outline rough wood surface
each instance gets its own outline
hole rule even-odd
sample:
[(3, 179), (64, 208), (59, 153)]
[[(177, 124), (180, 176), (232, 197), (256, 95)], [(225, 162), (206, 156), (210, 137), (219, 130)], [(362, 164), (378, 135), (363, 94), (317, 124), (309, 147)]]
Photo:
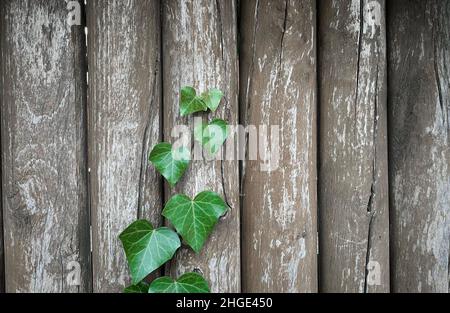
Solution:
[(383, 1), (356, 0), (350, 1), (340, 1), (326, 0), (319, 3), (320, 20), (319, 29), (319, 62), (320, 66), (319, 79), (320, 102), (319, 175), (320, 249), (321, 292), (389, 292), (389, 233), (386, 94), (387, 90), (385, 6)]
[[(279, 145), (270, 146), (267, 150), (274, 154), (279, 147), (279, 164), (273, 163), (267, 172), (262, 166), (261, 155), (258, 160), (244, 162), (242, 185), (243, 202), (242, 217), (243, 290), (247, 292), (317, 292), (317, 238), (316, 157), (316, 42), (315, 38), (316, 24), (316, 4), (314, 0), (291, 1), (256, 1), (241, 2), (241, 41), (240, 45), (241, 61), (241, 123), (245, 125), (268, 126), (279, 125)], [(246, 144), (247, 148), (252, 144), (248, 135)]]
[[(219, 117), (227, 120), (230, 125), (237, 125), (238, 105), (238, 84), (236, 12), (236, 1), (191, 1), (184, 0), (180, 1), (163, 1), (163, 48), (164, 62), (163, 66), (164, 96), (164, 141), (174, 142), (177, 138), (170, 137), (173, 127), (177, 125), (189, 125), (192, 131), (193, 116), (182, 118), (179, 113), (179, 91), (182, 86), (190, 85), (201, 91), (211, 88), (220, 88), (225, 94), (225, 99), (214, 114), (203, 115), (203, 120)], [(178, 276), (184, 272), (196, 270), (204, 274), (211, 286), (212, 292), (240, 292), (240, 248), (238, 161), (197, 160), (192, 162), (183, 179), (173, 188), (166, 188), (166, 200), (175, 193), (184, 193), (191, 197), (206, 189), (217, 192), (223, 196), (231, 208), (228, 214), (222, 218), (200, 254), (196, 255), (187, 248), (180, 250), (173, 261), (167, 266), (167, 274)]]
[[(1, 46), (1, 106), (3, 208), (6, 260), (6, 292), (67, 292), (88, 291), (90, 283), (88, 259), (89, 249), (86, 177), (85, 139), (84, 126), (86, 86), (84, 72), (85, 62), (84, 37), (82, 27), (68, 26), (66, 2), (55, 1), (2, 1), (0, 18), (2, 23)], [(72, 261), (78, 262), (81, 269), (80, 286), (73, 285), (77, 280), (68, 280)]]
[[(4, 293), (5, 291), (5, 274), (4, 269), (5, 271), (4, 264), (4, 253), (3, 234), (3, 216), (2, 211), (1, 194), (2, 196), (1, 189), (1, 182), (0, 184), (0, 293)], [(2, 177), (1, 174), (1, 170), (0, 173), (0, 177)], [(1, 86), (0, 89), (1, 91)], [(0, 104), (1, 106), (1, 101)], [(1, 116), (0, 119), (1, 121)], [(1, 136), (0, 139), (1, 141)], [(1, 154), (1, 149), (0, 152)]]
[[(2, 190), (2, 165), (1, 167), (2, 161), (2, 149), (1, 145), (2, 139), (1, 140), (2, 134), (1, 126), (2, 114), (1, 109), (3, 100), (0, 93), (0, 293), (5, 292), (4, 259), (4, 253), (3, 230), (3, 208), (2, 199), (3, 195)], [(1, 77), (1, 68), (2, 70), (1, 63), (1, 52), (0, 54), (0, 92), (3, 88), (2, 87), (3, 83)], [(0, 19), (0, 53), (1, 51), (1, 40), (3, 31), (2, 28), (2, 23)], [(3, 12), (0, 5), (0, 17)]]
[(117, 237), (128, 225), (139, 217), (148, 218), (156, 227), (160, 222), (160, 213), (162, 205), (162, 187), (160, 178), (149, 164), (148, 155), (151, 149), (160, 140), (160, 14), (159, 2), (155, 0), (149, 1), (131, 0), (133, 1), (89, 1), (87, 7), (88, 30), (89, 88), (89, 122), (88, 126), (91, 203), (93, 254), (93, 291), (98, 292), (110, 292), (121, 291), (129, 281), (129, 271), (121, 243)]
[[(2, 144), (1, 146), (2, 138), (1, 140), (2, 134), (1, 126), (2, 114), (1, 109), (3, 101), (2, 97), (0, 92), (0, 294), (1, 293), (5, 292), (4, 259), (4, 251), (3, 228), (3, 206), (2, 199), (3, 195), (2, 190), (2, 165), (1, 167), (2, 161)], [(1, 53), (0, 54), (0, 91), (2, 91), (3, 87), (3, 83), (1, 77), (1, 68), (2, 70), (1, 63)], [(1, 51), (2, 37), (3, 30), (2, 29), (2, 23), (0, 19), (0, 53)], [(0, 17), (3, 12), (0, 5)]]
[[(2, 211), (3, 207), (2, 202), (2, 192), (1, 179), (2, 175), (1, 166), (0, 167), (0, 293), (4, 293), (5, 291), (5, 280), (4, 253), (3, 232), (3, 215)], [(1, 163), (1, 144), (0, 146), (0, 165)], [(0, 144), (1, 142), (1, 130), (0, 132)], [(0, 101), (0, 107), (2, 104), (1, 99)], [(1, 112), (0, 114), (0, 122), (1, 120)], [(0, 85), (0, 90), (2, 90), (1, 86)], [(0, 36), (1, 34), (1, 28), (0, 30)]]
[(450, 100), (450, 2), (444, 0), (422, 1), (412, 1), (401, 0), (389, 2), (389, 82), (390, 184), (391, 202), (392, 284), (394, 292), (449, 292), (450, 195), (450, 128), (449, 124)]

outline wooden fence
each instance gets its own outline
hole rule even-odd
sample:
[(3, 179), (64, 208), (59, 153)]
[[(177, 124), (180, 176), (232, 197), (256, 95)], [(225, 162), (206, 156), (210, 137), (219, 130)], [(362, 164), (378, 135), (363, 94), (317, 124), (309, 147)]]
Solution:
[[(136, 218), (148, 218), (155, 226), (165, 223), (159, 215), (164, 203), (172, 194), (182, 192), (191, 196), (206, 188), (221, 193), (231, 208), (198, 256), (183, 248), (169, 264), (153, 275), (176, 275), (195, 270), (204, 274), (215, 292), (449, 292), (450, 219), (450, 1), (442, 0), (239, 0), (107, 0), (88, 0), (86, 5), (65, 0), (2, 0), (0, 4), (0, 51), (1, 157), (0, 290), (10, 292), (118, 292), (129, 282), (128, 270), (118, 234)], [(158, 141), (172, 141), (172, 129), (178, 124), (193, 125), (193, 118), (179, 116), (179, 89), (186, 84), (204, 90), (213, 86), (224, 91), (225, 100), (213, 116), (223, 118), (233, 125), (279, 125), (280, 164), (275, 171), (261, 171), (261, 160), (229, 161), (195, 161), (176, 188), (168, 187), (147, 160), (149, 152)]]

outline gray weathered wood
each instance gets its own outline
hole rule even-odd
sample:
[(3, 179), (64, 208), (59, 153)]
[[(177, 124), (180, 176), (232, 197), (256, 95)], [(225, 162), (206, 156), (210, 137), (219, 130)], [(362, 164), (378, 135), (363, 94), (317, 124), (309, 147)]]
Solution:
[[(5, 291), (5, 274), (4, 269), (5, 271), (4, 264), (4, 253), (3, 234), (3, 219), (2, 206), (3, 208), (2, 201), (2, 192), (1, 179), (2, 175), (1, 166), (1, 144), (0, 147), (0, 293), (4, 293)], [(1, 142), (1, 129), (0, 131), (0, 144)], [(1, 120), (1, 112), (0, 114), (0, 122)], [(0, 106), (2, 105), (0, 99)], [(0, 30), (0, 36), (1, 34), (1, 28)], [(0, 90), (2, 90), (1, 86)]]
[[(2, 131), (1, 130), (2, 110), (1, 109), (3, 100), (0, 92), (0, 293), (3, 293), (5, 290), (4, 264), (4, 254), (3, 231), (3, 212), (2, 195), (3, 197), (2, 188), (2, 159), (2, 148), (1, 141), (2, 143), (1, 135)], [(2, 35), (3, 31), (2, 30), (2, 23), (0, 19), (0, 51), (1, 53)], [(3, 83), (1, 77), (1, 72), (2, 68), (1, 63), (1, 56), (0, 59), (0, 91), (1, 93)], [(0, 4), (0, 17), (3, 12)]]
[[(237, 123), (238, 109), (238, 83), (236, 13), (236, 1), (211, 1), (207, 0), (195, 1), (163, 1), (163, 48), (164, 62), (163, 66), (164, 96), (164, 140), (173, 142), (177, 139), (171, 137), (171, 130), (177, 125), (193, 125), (193, 116), (182, 118), (179, 113), (179, 91), (182, 86), (191, 85), (202, 91), (211, 88), (218, 88), (224, 91), (226, 99), (214, 114), (203, 115), (204, 120), (216, 117), (225, 118), (231, 126)], [(222, 194), (232, 209), (219, 223), (200, 254), (196, 255), (187, 248), (182, 248), (167, 268), (168, 274), (178, 276), (184, 272), (196, 270), (204, 274), (214, 292), (240, 292), (240, 239), (238, 161), (215, 161), (198, 160), (191, 163), (190, 168), (175, 188), (167, 188), (166, 199), (175, 193), (184, 193), (191, 197), (206, 189)]]
[[(317, 292), (317, 236), (316, 159), (316, 107), (317, 103), (316, 84), (316, 4), (315, 0), (289, 1), (242, 1), (241, 14), (241, 41), (240, 45), (241, 61), (241, 123), (245, 125), (265, 125), (269, 127), (279, 125), (279, 145), (268, 146), (271, 153), (279, 153), (279, 162), (273, 162), (271, 170), (263, 169), (260, 153), (257, 160), (248, 160), (244, 162), (242, 185), (243, 199), (242, 218), (243, 234), (243, 290), (247, 292)], [(247, 148), (257, 143), (248, 135)]]
[(450, 2), (445, 0), (415, 1), (398, 0), (389, 2), (389, 87), (389, 123), (391, 217), (393, 292), (449, 292), (450, 195), (450, 128), (448, 119), (450, 110)]
[[(3, 212), (2, 195), (3, 197), (2, 188), (2, 159), (2, 148), (1, 141), (2, 143), (1, 135), (2, 131), (1, 130), (2, 110), (1, 109), (3, 100), (0, 92), (0, 293), (3, 293), (5, 290), (4, 264), (4, 254), (3, 231)], [(2, 23), (0, 19), (0, 52), (1, 50), (1, 46), (2, 42), (1, 40), (3, 31), (2, 30)], [(0, 75), (0, 90), (1, 92), (3, 83), (1, 77), (1, 73)], [(2, 70), (1, 63), (1, 56), (0, 58), (0, 74)], [(3, 11), (0, 5), (0, 16)]]
[[(0, 167), (0, 293), (4, 293), (5, 291), (5, 274), (4, 269), (5, 271), (4, 264), (4, 254), (3, 233), (3, 224), (2, 201), (1, 174), (1, 165)], [(0, 143), (1, 141), (1, 133), (0, 135)], [(1, 154), (1, 146), (0, 148), (0, 156)], [(1, 120), (1, 114), (0, 116), (0, 122)], [(1, 102), (0, 100), (0, 104), (1, 106)], [(1, 163), (1, 159), (0, 157), (0, 161)], [(0, 89), (1, 91), (1, 86)]]
[(387, 98), (385, 4), (383, 0), (341, 1), (326, 0), (319, 3), (319, 60), (320, 68), (319, 77), (320, 105), (319, 170), (320, 254), (321, 292), (389, 292), (389, 215), (387, 149), (387, 121), (386, 104)]
[[(4, 293), (5, 291), (5, 274), (4, 269), (5, 271), (4, 264), (4, 254), (3, 233), (3, 219), (2, 206), (2, 202), (1, 181), (0, 183), (0, 293)], [(0, 180), (1, 178), (1, 167), (0, 165)], [(1, 154), (1, 147), (0, 149), (0, 156)], [(1, 135), (0, 137), (0, 143), (1, 141)], [(1, 119), (1, 114), (0, 116), (0, 121)], [(0, 89), (1, 91), (1, 86)], [(0, 104), (1, 106), (1, 101)]]
[(153, 167), (149, 166), (148, 155), (151, 149), (160, 140), (160, 16), (159, 1), (142, 1), (138, 0), (126, 1), (116, 0), (112, 1), (89, 1), (87, 7), (88, 31), (89, 87), (89, 120), (88, 124), (92, 227), (93, 247), (93, 292), (110, 292), (121, 291), (129, 281), (129, 271), (121, 243), (117, 236), (132, 222), (138, 217), (147, 218), (157, 227), (160, 222), (160, 215), (162, 203), (162, 184)]
[[(85, 145), (85, 107), (86, 101), (84, 33), (81, 26), (70, 27), (67, 22), (68, 12), (64, 1), (2, 1), (0, 18), (2, 26), (1, 43), (1, 106), (3, 208), (6, 272), (6, 292), (83, 292), (90, 290), (89, 250)], [(76, 268), (73, 261), (78, 262), (81, 270), (78, 287)]]

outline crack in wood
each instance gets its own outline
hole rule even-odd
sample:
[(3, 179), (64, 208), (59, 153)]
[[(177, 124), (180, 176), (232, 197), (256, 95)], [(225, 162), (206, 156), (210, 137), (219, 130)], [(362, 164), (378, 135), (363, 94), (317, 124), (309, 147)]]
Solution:
[(220, 1), (222, 0), (216, 0), (217, 20), (220, 39), (220, 41), (221, 57), (223, 62), (225, 62), (225, 68), (227, 67), (226, 64), (226, 62), (224, 54), (224, 46), (223, 33), (222, 14), (221, 16)]
[[(252, 57), (249, 69), (249, 75), (247, 83), (247, 88), (245, 98), (246, 102), (245, 107), (244, 118), (244, 122), (243, 120), (245, 126), (249, 124), (250, 116), (250, 109), (251, 105), (250, 96), (253, 89), (253, 79), (255, 62), (256, 54), (256, 35), (258, 28), (258, 21), (259, 14), (260, 2), (261, 1), (257, 0), (255, 5), (254, 20), (254, 25), (251, 52), (252, 50)], [(245, 194), (244, 185), (246, 174), (246, 161), (249, 155), (249, 148), (248, 150), (249, 142), (249, 133), (245, 131), (244, 160), (242, 160), (241, 173), (241, 187), (240, 194), (243, 195)]]
[(152, 109), (154, 109), (155, 103), (156, 87), (158, 84), (157, 79), (158, 71), (156, 68), (153, 77), (153, 86), (152, 91), (151, 100), (149, 105), (147, 118), (148, 118), (145, 128), (141, 146), (142, 150), (141, 159), (140, 170), (140, 174), (138, 184), (138, 192), (137, 215), (137, 219), (143, 218), (142, 200), (145, 187), (144, 185), (145, 183), (144, 179), (147, 168), (148, 161), (147, 160), (147, 154), (150, 147), (148, 146), (150, 133), (150, 128), (152, 120), (151, 115), (152, 117)]
[(356, 141), (357, 127), (357, 110), (359, 98), (360, 73), (360, 65), (362, 49), (362, 43), (364, 28), (364, 19), (363, 0), (360, 0), (360, 12), (359, 19), (360, 27), (359, 25), (358, 44), (357, 59), (356, 80), (356, 90), (354, 106), (354, 135)]
[[(438, 57), (438, 47), (436, 43), (436, 38), (434, 41), (433, 39), (434, 49), (434, 56), (433, 54), (434, 60), (433, 59), (434, 70), (435, 80), (437, 87), (438, 96), (442, 117), (442, 121), (443, 125), (447, 130), (448, 132), (448, 127), (445, 127), (447, 122), (448, 122), (447, 111), (444, 104), (443, 94), (439, 72)], [(434, 36), (434, 25), (433, 27), (433, 38)]]
[(364, 285), (364, 292), (368, 294), (368, 285), (367, 278), (369, 274), (369, 268), (368, 268), (370, 261), (372, 244), (373, 232), (373, 221), (375, 217), (376, 213), (373, 207), (374, 199), (376, 194), (377, 174), (377, 163), (378, 159), (377, 152), (378, 130), (378, 96), (380, 91), (379, 88), (379, 72), (380, 54), (378, 42), (375, 42), (377, 59), (376, 62), (375, 88), (374, 103), (373, 128), (373, 136), (372, 143), (373, 147), (372, 166), (372, 180), (370, 190), (370, 194), (367, 207), (367, 211), (370, 217), (369, 219), (368, 230), (367, 244), (366, 251), (365, 270)]
[(281, 73), (280, 75), (282, 64), (283, 52), (285, 35), (286, 33), (287, 21), (289, 4), (289, 0), (286, 0), (285, 3), (284, 16), (282, 32), (280, 43), (280, 50), (278, 67), (277, 80), (279, 83), (280, 77)]

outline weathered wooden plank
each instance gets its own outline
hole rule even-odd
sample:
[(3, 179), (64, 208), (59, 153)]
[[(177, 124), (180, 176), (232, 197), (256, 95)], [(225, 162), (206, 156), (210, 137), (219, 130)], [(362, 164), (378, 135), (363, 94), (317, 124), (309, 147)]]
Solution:
[[(241, 42), (240, 46), (241, 60), (241, 122), (245, 125), (264, 125), (270, 128), (279, 124), (279, 143), (269, 145), (271, 166), (264, 169), (260, 145), (258, 160), (244, 161), (242, 184), (243, 200), (243, 239), (243, 290), (247, 292), (317, 292), (317, 236), (316, 159), (316, 42), (315, 38), (316, 24), (316, 4), (315, 0), (289, 1), (257, 1), (242, 1), (241, 14)], [(246, 146), (256, 145), (255, 140), (248, 136)]]
[[(2, 186), (2, 182), (1, 184), (2, 178), (2, 154), (1, 143), (0, 146), (0, 293), (5, 293), (5, 279), (4, 256), (4, 244), (3, 231), (4, 233), (3, 226), (3, 204), (2, 197), (3, 199)], [(2, 89), (2, 81), (0, 78), (0, 92)], [(2, 98), (0, 94), (0, 108), (2, 105)], [(1, 21), (0, 24), (0, 39), (2, 34), (1, 27)], [(0, 129), (0, 144), (1, 142), (1, 126)], [(1, 120), (1, 108), (0, 110), (0, 122)], [(0, 8), (0, 14), (2, 12)], [(1, 64), (0, 69), (1, 71)]]
[[(2, 23), (1, 46), (1, 72), (2, 88), (0, 92), (2, 105), (1, 109), (3, 196), (3, 209), (5, 244), (6, 292), (81, 292), (90, 290), (88, 208), (87, 203), (85, 141), (85, 111), (86, 97), (84, 36), (82, 26), (70, 27), (67, 21), (68, 12), (64, 1), (48, 1), (2, 1), (0, 18)], [(78, 278), (78, 264), (81, 271)]]
[[(4, 264), (4, 260), (3, 225), (3, 203), (2, 199), (3, 195), (2, 190), (2, 149), (1, 145), (2, 139), (1, 123), (2, 117), (1, 119), (2, 114), (1, 110), (2, 104), (3, 99), (0, 93), (0, 293), (5, 293), (5, 287)], [(0, 51), (1, 53), (2, 37), (3, 32), (1, 19), (0, 22)], [(2, 89), (3, 84), (0, 73), (0, 91), (1, 92), (3, 88)], [(1, 56), (0, 58), (0, 72), (1, 74), (2, 67), (1, 62)], [(0, 17), (3, 12), (0, 5)]]
[(389, 42), (389, 124), (391, 217), (393, 292), (449, 292), (450, 192), (450, 139), (449, 135), (450, 89), (450, 2), (445, 0), (423, 1), (412, 1), (401, 0), (389, 2), (388, 38)]
[[(3, 226), (3, 216), (2, 191), (1, 176), (2, 178), (1, 163), (1, 144), (0, 146), (0, 293), (4, 293), (5, 291), (5, 277), (4, 256), (4, 244), (3, 231), (4, 233)], [(0, 144), (1, 142), (1, 130), (0, 132)], [(1, 120), (1, 112), (0, 114), (0, 122)], [(0, 107), (2, 104), (0, 100), (0, 102)], [(1, 29), (0, 31), (0, 36), (1, 34)], [(0, 90), (2, 90), (1, 86)]]
[[(2, 195), (1, 180), (0, 182), (0, 293), (4, 293), (5, 291), (5, 274), (4, 269), (5, 271), (4, 264), (4, 254), (3, 233), (3, 223), (2, 202)], [(1, 178), (1, 166), (0, 164), (0, 180)], [(1, 141), (1, 132), (0, 134), (0, 143)], [(1, 147), (0, 149), (0, 156), (1, 154)], [(1, 120), (1, 114), (0, 116), (0, 122)], [(0, 161), (1, 163), (1, 159), (0, 157)], [(0, 89), (1, 91), (1, 86)], [(0, 104), (1, 106), (1, 101)]]
[(387, 98), (385, 4), (383, 0), (372, 1), (368, 0), (338, 1), (327, 0), (319, 2), (319, 83), (320, 99), (319, 176), (320, 248), (321, 292), (389, 292), (389, 216), (387, 146), (387, 119), (386, 106)]
[(90, 170), (93, 249), (93, 291), (98, 292), (111, 292), (120, 291), (129, 282), (128, 267), (118, 236), (132, 221), (139, 217), (148, 218), (156, 227), (160, 222), (160, 215), (162, 203), (162, 182), (147, 160), (151, 148), (159, 141), (161, 132), (160, 125), (160, 16), (159, 1), (123, 1), (89, 1), (87, 6), (89, 77), (89, 162)]
[[(179, 89), (185, 85), (191, 85), (202, 91), (211, 88), (218, 88), (224, 91), (226, 99), (214, 114), (209, 114), (208, 118), (218, 117), (226, 119), (230, 125), (236, 125), (238, 118), (238, 84), (236, 12), (236, 1), (191, 1), (183, 0), (181, 1), (163, 1), (163, 48), (164, 62), (163, 66), (164, 114), (164, 140), (174, 142), (176, 138), (171, 138), (171, 130), (177, 125), (189, 125), (192, 130), (193, 116), (182, 118), (179, 114)], [(196, 255), (187, 248), (180, 251), (172, 263), (167, 266), (167, 273), (177, 276), (188, 271), (197, 270), (205, 275), (211, 284), (212, 292), (240, 292), (240, 248), (238, 161), (215, 161), (198, 160), (191, 163), (189, 170), (174, 189), (167, 188), (167, 198), (176, 193), (184, 193), (192, 197), (199, 192), (208, 189), (222, 194), (232, 209), (220, 222), (200, 254)], [(203, 115), (204, 121), (208, 117)]]

